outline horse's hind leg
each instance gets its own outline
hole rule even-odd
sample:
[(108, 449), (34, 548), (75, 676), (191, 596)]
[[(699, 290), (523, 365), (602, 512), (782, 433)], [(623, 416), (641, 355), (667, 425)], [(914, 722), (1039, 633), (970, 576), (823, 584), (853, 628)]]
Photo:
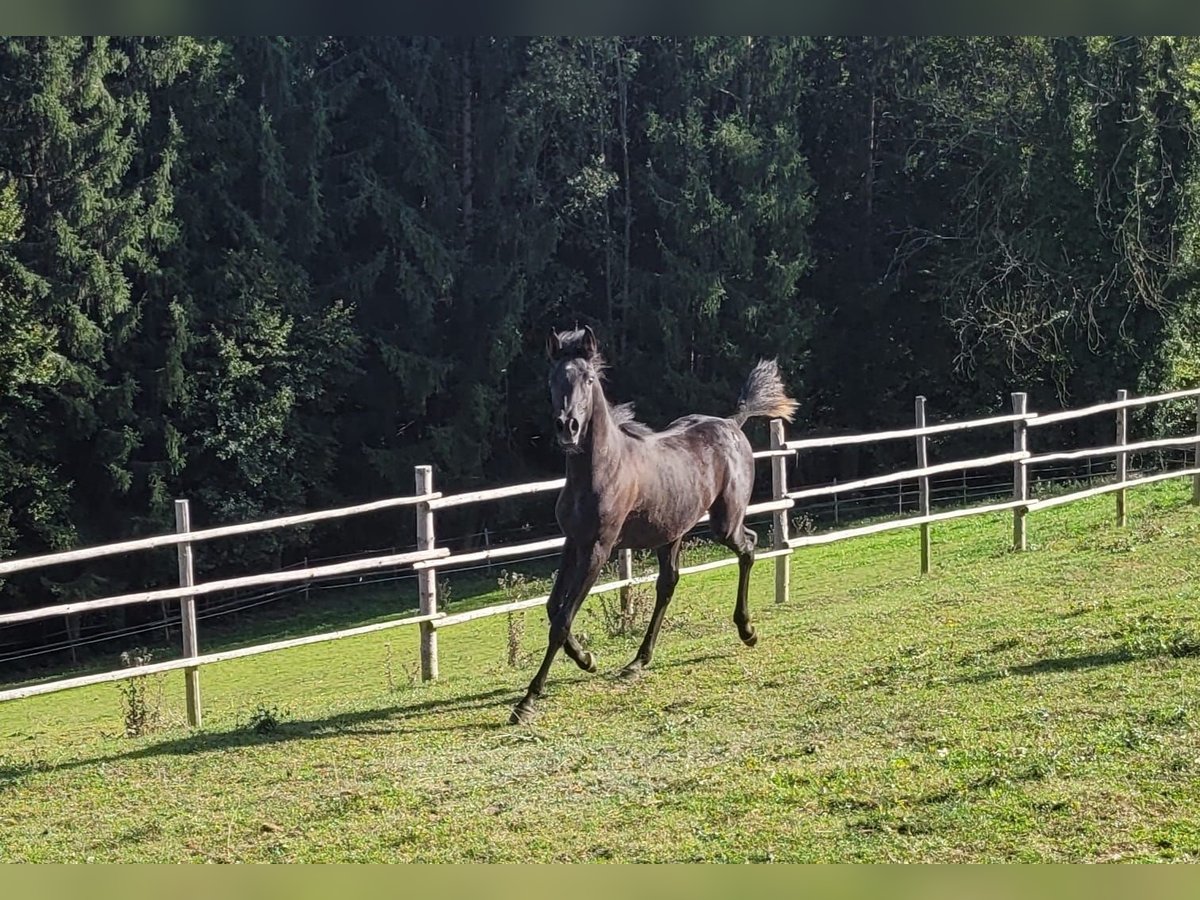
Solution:
[(758, 639), (755, 627), (750, 622), (748, 606), (748, 594), (750, 574), (754, 559), (754, 549), (757, 543), (757, 534), (752, 530), (743, 526), (740, 544), (732, 547), (737, 552), (739, 567), (739, 578), (737, 598), (734, 613), (734, 621), (738, 629), (740, 638), (747, 647), (754, 647)]
[(716, 540), (735, 552), (738, 558), (739, 574), (737, 597), (733, 618), (741, 639), (749, 648), (756, 645), (758, 638), (755, 627), (750, 623), (748, 605), (748, 594), (750, 574), (754, 559), (754, 550), (757, 543), (757, 533), (743, 525), (743, 516), (738, 516), (735, 523), (727, 514), (727, 506), (719, 504), (711, 510), (711, 519)]
[(622, 670), (621, 674), (627, 676), (633, 675), (649, 665), (665, 611), (672, 597), (679, 578), (679, 554), (682, 537), (671, 544), (658, 549), (659, 575), (656, 584), (656, 604), (643, 641), (634, 659)]

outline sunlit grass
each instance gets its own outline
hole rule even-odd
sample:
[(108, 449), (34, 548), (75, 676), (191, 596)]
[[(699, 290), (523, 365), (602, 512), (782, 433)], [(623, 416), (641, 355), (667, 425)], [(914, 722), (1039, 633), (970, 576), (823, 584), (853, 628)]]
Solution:
[[(1131, 492), (1129, 527), (1114, 527), (1111, 496), (1029, 516), (1029, 553), (1010, 553), (1011, 518), (1004, 514), (934, 527), (934, 574), (918, 576), (915, 529), (805, 550), (792, 557), (792, 602), (772, 603), (773, 561), (757, 564), (750, 597), (762, 639), (753, 651), (741, 646), (732, 623), (734, 568), (682, 580), (650, 673), (629, 684), (610, 675), (631, 657), (641, 636), (609, 637), (593, 597), (581, 613), (578, 629), (603, 662), (600, 675), (586, 676), (565, 660), (557, 664), (534, 726), (511, 729), (506, 716), (531, 675), (545, 638), (544, 612), (528, 612), (520, 669), (507, 668), (505, 617), (480, 620), (441, 633), (442, 681), (429, 687), (416, 682), (416, 633), (409, 629), (220, 664), (202, 670), (206, 728), (193, 735), (182, 723), (182, 675), (166, 679), (166, 728), (142, 738), (123, 737), (120, 695), (113, 684), (0, 705), (0, 859), (157, 861), (486, 860), (1190, 860), (1200, 857), (1199, 627), (1196, 621), (1200, 512), (1187, 503), (1191, 485), (1176, 483)], [(254, 730), (268, 711), (278, 726)]]

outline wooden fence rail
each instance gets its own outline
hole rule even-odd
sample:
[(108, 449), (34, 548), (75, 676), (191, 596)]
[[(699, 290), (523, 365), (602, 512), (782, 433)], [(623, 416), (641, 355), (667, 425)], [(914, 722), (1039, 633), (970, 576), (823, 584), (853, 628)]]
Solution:
[(151, 549), (185, 543), (193, 544), (227, 537), (302, 525), (405, 506), (409, 506), (436, 499), (440, 494), (391, 498), (358, 505), (218, 527), (180, 534), (167, 534), (56, 553), (10, 560), (0, 562), (0, 576), (22, 571)]
[(935, 425), (879, 432), (809, 438), (786, 442), (785, 447), (790, 450), (820, 449), (867, 443), (876, 443), (913, 437), (931, 436), (955, 432), (971, 430), (1035, 418), (1037, 413), (1005, 415), (987, 418), (943, 423)]
[(212, 594), (261, 585), (300, 582), (339, 575), (407, 565), (424, 560), (448, 556), (450, 551), (444, 547), (431, 550), (388, 555), (322, 566), (239, 577), (180, 587), (136, 592), (94, 600), (72, 602), (0, 615), (0, 625), (4, 625), (121, 606)]
[(1200, 475), (1200, 467), (1189, 467), (1111, 483), (1096, 487), (1031, 502), (1028, 507), (1033, 510), (1043, 510), (1087, 498), (1176, 478)]
[(1104, 412), (1143, 406), (1190, 397), (1200, 397), (1200, 387), (1141, 397), (1128, 398), (1081, 408), (1042, 415), (1029, 421), (1029, 427), (1039, 427), (1093, 415)]
[(183, 658), (72, 678), (23, 686), (0, 691), (0, 701), (24, 698), (73, 688), (189, 668), (349, 637), (353, 637), (409, 625), (418, 625), (439, 617), (417, 615), (330, 632), (283, 640), (226, 651)]
[[(458, 554), (438, 545), (436, 514), (439, 510), (557, 491), (565, 484), (562, 478), (445, 495), (434, 489), (432, 468), (418, 465), (415, 470), (414, 495), (332, 509), (192, 531), (187, 501), (176, 501), (176, 533), (0, 562), (0, 575), (167, 546), (178, 548), (180, 585), (0, 614), (0, 626), (154, 601), (179, 600), (183, 630), (183, 657), (170, 661), (1, 689), (1, 701), (180, 669), (185, 670), (189, 723), (201, 724), (199, 670), (203, 665), (411, 625), (418, 626), (422, 679), (438, 679), (438, 633), (450, 626), (545, 605), (545, 595), (451, 614), (438, 610), (437, 573), (470, 564), (541, 556), (564, 545), (562, 537), (500, 545)], [(775, 560), (775, 601), (786, 602), (790, 591), (790, 555), (801, 548), (912, 527), (920, 528), (920, 571), (931, 571), (930, 525), (965, 517), (1012, 511), (1014, 549), (1025, 549), (1026, 514), (1109, 492), (1118, 493), (1118, 524), (1124, 524), (1126, 490), (1171, 478), (1193, 477), (1193, 501), (1200, 505), (1200, 387), (1139, 398), (1121, 392), (1116, 401), (1048, 414), (1030, 413), (1024, 393), (1013, 393), (1011, 414), (927, 425), (925, 397), (916, 399), (914, 427), (865, 433), (787, 440), (781, 420), (770, 422), (770, 448), (754, 452), (754, 459), (770, 466), (771, 498), (750, 505), (748, 515), (771, 514), (770, 549), (756, 554), (758, 560)], [(199, 653), (194, 598), (246, 587), (308, 581), (376, 569), (411, 567), (418, 579), (418, 613), (363, 626), (214, 653)], [(295, 570), (242, 576), (194, 584), (194, 546), (205, 541), (407, 506), (415, 508), (417, 550)], [(792, 534), (791, 511), (802, 501), (916, 479), (919, 514), (813, 534)], [(806, 452), (903, 439), (915, 440), (916, 468), (829, 485), (791, 488), (788, 463)], [(940, 473), (1012, 464), (1013, 490), (1011, 499), (937, 512), (931, 511), (930, 477)], [(1109, 455), (1117, 461), (1116, 481), (1040, 500), (1029, 495), (1028, 471), (1039, 464)], [(1039, 453), (1029, 451), (1031, 429), (1105, 412), (1117, 412), (1115, 443), (1110, 446)], [(1127, 442), (1127, 409), (1191, 397), (1197, 399), (1196, 434)], [(930, 437), (1010, 425), (1012, 451), (969, 459), (930, 463)], [(1127, 462), (1132, 453), (1181, 446), (1193, 452), (1192, 466), (1129, 479)], [(631, 588), (655, 581), (657, 574), (634, 575), (630, 551), (618, 554), (619, 579), (594, 586), (592, 595), (621, 590), (624, 603)], [(736, 556), (680, 568), (682, 576), (736, 565)]]
[[(1079, 459), (1104, 455), (1126, 456), (1130, 453), (1151, 449), (1170, 448), (1188, 448), (1195, 444), (1195, 435), (1190, 435), (1130, 443), (1119, 440), (1117, 444), (1101, 447), (1086, 448), (1080, 450), (1042, 454), (1027, 457), (1021, 460), (1021, 465), (1036, 465), (1044, 463)], [(1121, 426), (1122, 432), (1124, 428), (1123, 422)]]

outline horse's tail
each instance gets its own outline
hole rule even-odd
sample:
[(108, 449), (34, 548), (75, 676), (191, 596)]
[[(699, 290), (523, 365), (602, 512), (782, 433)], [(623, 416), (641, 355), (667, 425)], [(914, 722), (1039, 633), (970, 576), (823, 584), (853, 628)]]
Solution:
[(791, 422), (798, 405), (796, 401), (786, 395), (776, 360), (761, 360), (752, 370), (743, 387), (738, 399), (735, 414), (731, 417), (741, 428), (748, 419), (758, 417), (780, 418)]

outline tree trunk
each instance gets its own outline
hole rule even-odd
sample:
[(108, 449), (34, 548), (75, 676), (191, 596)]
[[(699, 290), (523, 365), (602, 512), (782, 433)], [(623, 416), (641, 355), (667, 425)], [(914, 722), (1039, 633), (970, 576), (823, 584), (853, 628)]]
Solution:
[(461, 65), (462, 81), (462, 123), (461, 162), (462, 218), (465, 246), (471, 243), (473, 220), (473, 185), (472, 104), (472, 86), (470, 66), (470, 45), (469, 40), (463, 52)]
[(869, 104), (868, 113), (868, 127), (864, 176), (864, 208), (865, 214), (863, 234), (862, 257), (865, 276), (869, 278), (872, 271), (873, 203), (874, 171), (876, 162), (877, 144), (877, 66), (876, 61), (877, 41), (873, 38), (867, 55)]
[(624, 335), (628, 329), (628, 321), (630, 314), (630, 268), (632, 211), (628, 124), (628, 87), (623, 62), (623, 45), (618, 39), (616, 59), (618, 82), (619, 112), (619, 122), (623, 162), (624, 200), (624, 218), (622, 288), (622, 340), (620, 344), (621, 351), (624, 352)]

